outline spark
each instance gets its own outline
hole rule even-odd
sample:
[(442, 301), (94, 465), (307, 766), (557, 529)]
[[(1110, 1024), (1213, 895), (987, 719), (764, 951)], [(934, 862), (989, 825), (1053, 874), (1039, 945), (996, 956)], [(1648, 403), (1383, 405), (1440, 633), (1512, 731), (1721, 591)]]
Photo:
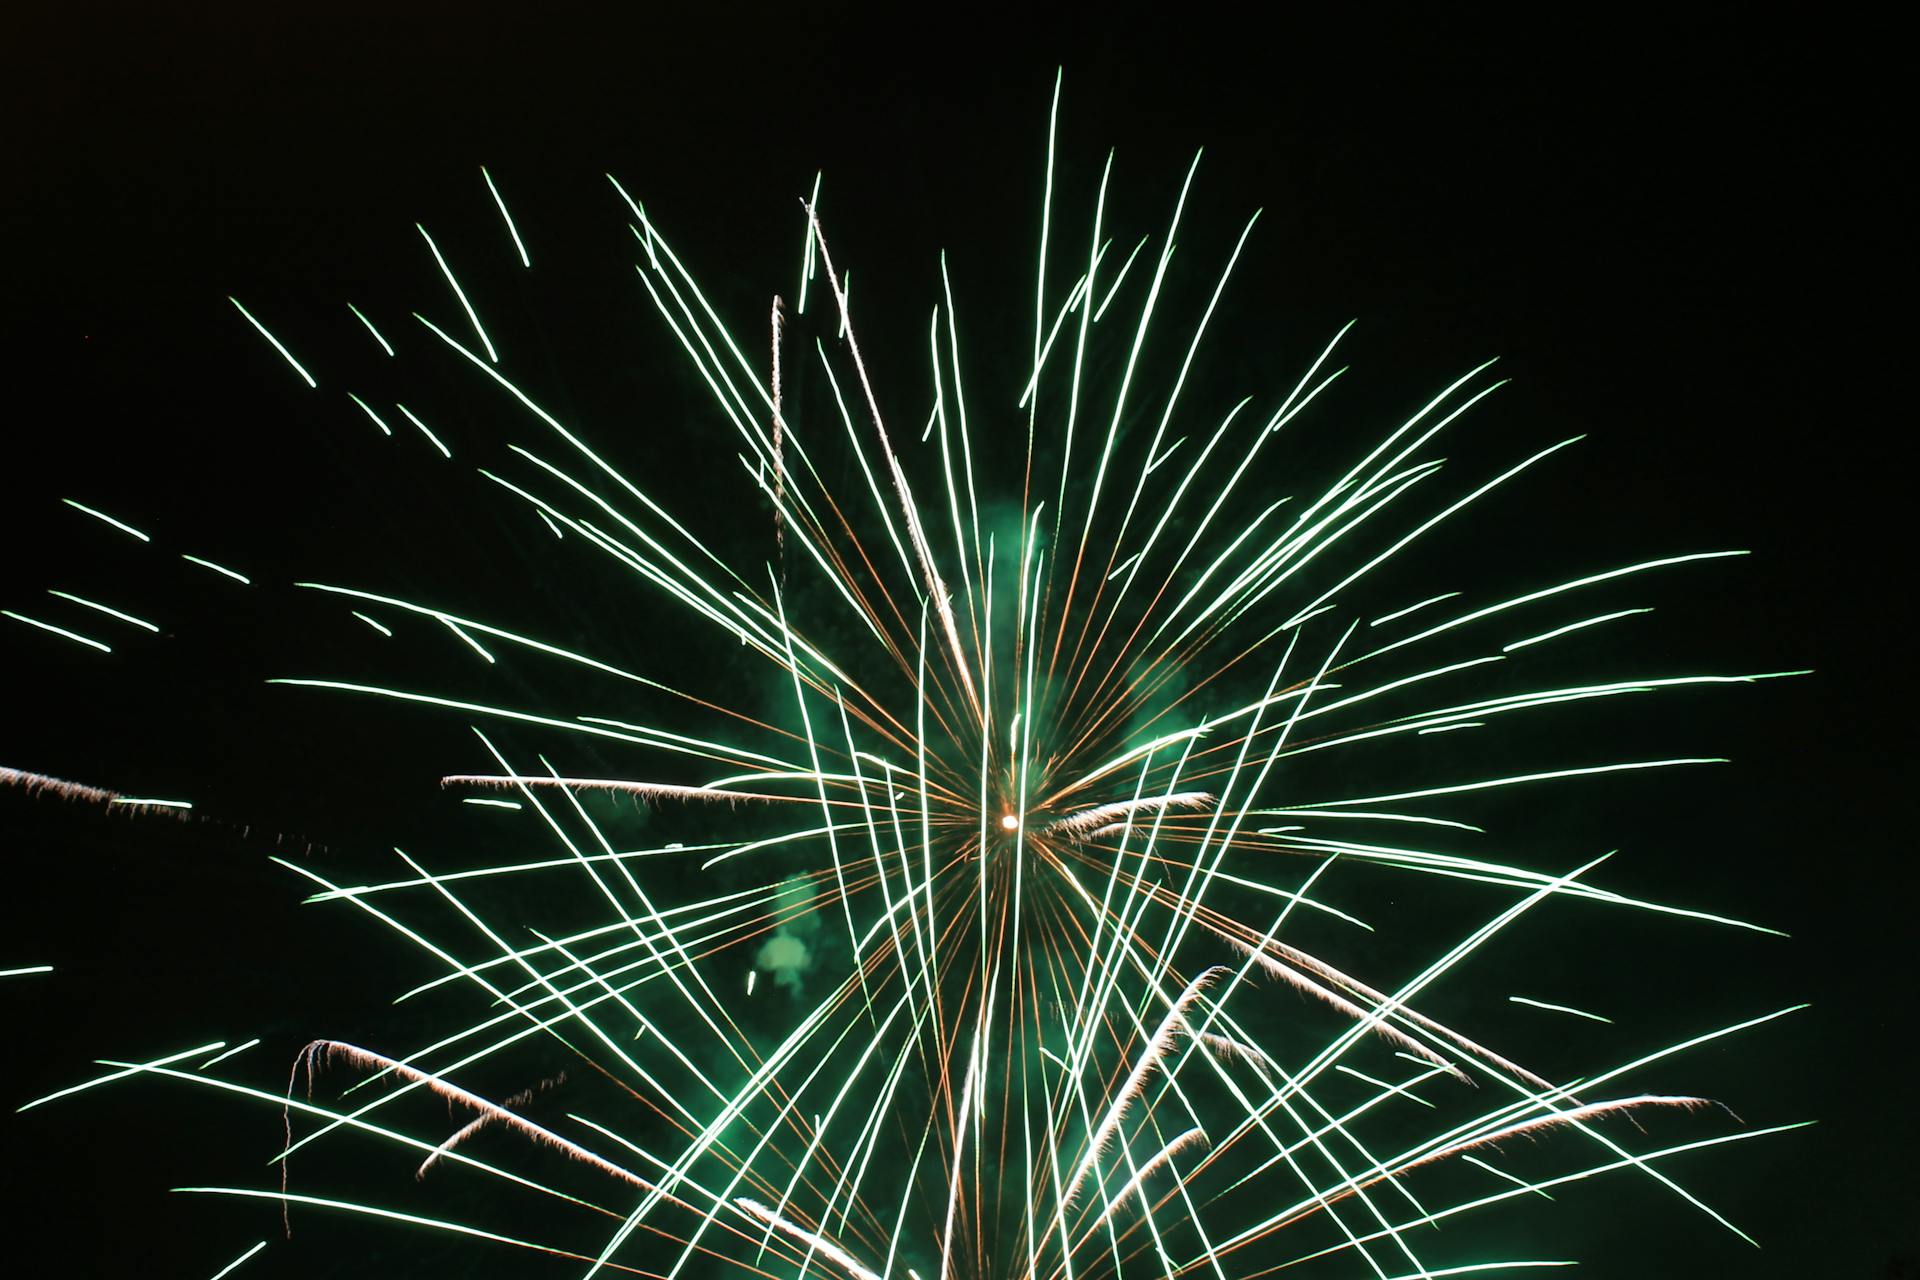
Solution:
[(857, 1280), (882, 1280), (879, 1274), (864, 1266), (838, 1246), (818, 1233), (810, 1231), (784, 1218), (765, 1206), (747, 1197), (737, 1197), (735, 1203), (749, 1214), (767, 1223), (776, 1229), (808, 1245), (809, 1249), (834, 1262)]
[(391, 345), (361, 310), (351, 302), (347, 302), (347, 306), (351, 313), (359, 320), (389, 357), (394, 357), (396, 353)]
[(498, 356), (479, 319), (432, 237), (421, 224), (416, 223), (416, 227), (426, 242), (438, 266), (448, 282), (487, 354), (488, 361), (498, 364)]
[[(297, 1204), (342, 1211), (552, 1254), (556, 1256), (585, 1260), (579, 1255), (560, 1249), (458, 1223), (362, 1204), (309, 1195), (245, 1188), (210, 1186), (185, 1186), (173, 1188), (176, 1193), (219, 1195), (250, 1199), (272, 1200), (285, 1205)], [(631, 1272), (631, 1267), (618, 1269)]]
[(535, 1097), (566, 1081), (563, 1073), (506, 1100), (499, 1109), (486, 1111), (453, 1133), (430, 1152), (416, 1171), (416, 1180), (423, 1180), (429, 1171), (445, 1156), (486, 1127), (498, 1124), (503, 1117), (530, 1104)]
[(183, 559), (246, 585), (250, 585), (251, 579), (239, 572), (216, 563), (193, 555), (183, 553)]
[(445, 458), (451, 459), (451, 452), (425, 423), (403, 404), (396, 403), (396, 408), (413, 423), (440, 454)]
[(1551, 1201), (1553, 1197), (1548, 1193), (1535, 1187), (1523, 1180), (1503, 1171), (1471, 1154), (1462, 1154), (1460, 1158), (1463, 1163), (1474, 1165), (1508, 1182), (1531, 1191), (1543, 1198)]
[(131, 1065), (101, 1077), (57, 1090), (21, 1105), (16, 1111), (24, 1112), (53, 1101), (127, 1078), (155, 1066), (162, 1066), (191, 1058), (197, 1058), (224, 1048), (225, 1041), (215, 1041), (152, 1060), (148, 1063)]
[(204, 1070), (224, 1060), (231, 1058), (256, 1046), (260, 1043), (260, 1039), (254, 1038), (221, 1052), (201, 1063), (199, 1069)]
[(1550, 1003), (1515, 995), (1509, 995), (1510, 1002), (1546, 1010), (1564, 1013), (1598, 1022), (1611, 1024), (1613, 1020), (1600, 1015), (1568, 1006)]
[(366, 1070), (388, 1073), (423, 1086), (439, 1097), (479, 1112), (482, 1117), (515, 1131), (541, 1145), (557, 1150), (570, 1158), (640, 1188), (649, 1189), (649, 1182), (567, 1139), (477, 1095), (412, 1066), (377, 1053), (338, 1041), (315, 1041), (303, 1051), (301, 1061), (310, 1073), (320, 1063), (342, 1063)]
[(92, 609), (122, 621), (154, 633), (159, 633), (159, 626), (114, 608), (77, 595), (49, 588), (49, 594)]
[(1618, 611), (1567, 624), (1538, 635), (1503, 646), (1503, 652), (1511, 652), (1550, 640), (1569, 633), (1625, 617), (1652, 612), (1648, 607)]
[(442, 785), (472, 785), (488, 787), (548, 787), (572, 790), (603, 790), (618, 791), (646, 797), (709, 801), (767, 800), (790, 800), (791, 797), (741, 791), (709, 786), (688, 786), (621, 779), (512, 777), (493, 775), (450, 775), (441, 779)]
[(0, 609), (0, 615), (103, 652), (112, 652), (111, 647), (105, 643), (30, 616), (6, 609)]
[(67, 505), (126, 533), (143, 542), (150, 542), (151, 538), (144, 532), (96, 509), (69, 498), (61, 499)]
[(530, 259), (511, 216), (487, 168), (483, 165), (480, 169), (483, 179), (498, 208), (524, 268), (530, 268)]
[[(1062, 835), (1082, 835), (1113, 824), (1118, 819), (1141, 813), (1155, 813), (1183, 809), (1202, 809), (1216, 801), (1217, 797), (1205, 791), (1187, 791), (1089, 807), (1049, 823), (1045, 830)], [(1010, 830), (1019, 825), (1017, 820), (1002, 823)]]
[(1377, 627), (1408, 616), (1430, 605), (1459, 596), (1460, 592), (1449, 592), (1427, 598), (1398, 610), (1374, 619), (1369, 623), (1369, 627)]
[(264, 1249), (268, 1242), (261, 1240), (241, 1254), (213, 1275), (209, 1280), (221, 1280)]
[(390, 438), (393, 434), (392, 428), (383, 420), (375, 410), (356, 394), (349, 390), (348, 396), (380, 430), (382, 434)]
[(496, 660), (493, 655), (484, 647), (464, 628), (450, 618), (444, 616), (439, 619), (449, 630), (487, 663), (491, 666)]
[(305, 382), (310, 389), (318, 387), (316, 381), (279, 340), (235, 298), (229, 296), (229, 300), (249, 323), (262, 335)]

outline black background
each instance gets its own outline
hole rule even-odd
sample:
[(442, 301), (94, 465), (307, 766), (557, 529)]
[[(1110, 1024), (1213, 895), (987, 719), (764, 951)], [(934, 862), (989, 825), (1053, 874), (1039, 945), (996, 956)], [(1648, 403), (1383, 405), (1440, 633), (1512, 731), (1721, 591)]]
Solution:
[[(386, 845), (444, 841), (447, 804), (421, 805), (441, 772), (483, 765), (456, 727), (261, 685), (266, 676), (381, 672), (359, 626), (285, 586), (311, 576), (467, 608), (639, 666), (688, 660), (688, 644), (594, 577), (575, 577), (466, 465), (498, 435), (469, 378), (444, 359), (389, 377), (438, 411), (457, 458), (445, 464), (405, 433), (387, 443), (341, 395), (326, 360), (367, 355), (349, 297), (418, 355), (408, 308), (458, 319), (411, 223), (425, 221), (541, 392), (641, 475), (724, 523), (736, 463), (703, 464), (702, 401), (629, 274), (633, 253), (606, 170), (641, 197), (744, 333), (797, 275), (801, 196), (821, 168), (830, 236), (853, 271), (875, 365), (921, 371), (940, 248), (979, 297), (968, 351), (999, 375), (1024, 361), (1048, 98), (1064, 63), (1061, 217), (1074, 229), (1110, 144), (1130, 228), (1157, 227), (1193, 149), (1207, 147), (1190, 215), (1196, 262), (1213, 263), (1252, 208), (1265, 210), (1209, 371), (1239, 391), (1275, 386), (1350, 316), (1361, 427), (1492, 355), (1515, 382), (1485, 409), (1493, 457), (1583, 431), (1593, 439), (1462, 548), (1505, 582), (1578, 564), (1733, 545), (1755, 553), (1662, 584), (1657, 654), (1719, 670), (1816, 669), (1816, 676), (1678, 702), (1661, 723), (1679, 754), (1728, 754), (1734, 766), (1630, 791), (1606, 838), (1630, 853), (1614, 884), (1783, 928), (1790, 941), (1712, 934), (1684, 971), (1597, 949), (1644, 996), (1726, 1021), (1807, 1000), (1813, 1009), (1704, 1054), (1703, 1076), (1751, 1124), (1819, 1120), (1815, 1128), (1694, 1158), (1677, 1172), (1766, 1246), (1757, 1254), (1675, 1200), (1613, 1183), (1560, 1216), (1537, 1256), (1583, 1257), (1586, 1276), (1893, 1276), (1920, 1268), (1909, 1057), (1895, 1050), (1912, 1010), (1914, 876), (1905, 822), (1911, 573), (1904, 519), (1906, 246), (1891, 30), (1831, 18), (1815, 30), (1723, 5), (1676, 12), (1569, 7), (1535, 18), (1286, 5), (1264, 19), (1193, 4), (1014, 19), (947, 10), (882, 15), (816, 4), (663, 12), (469, 6), (201, 6), (192, 16), (93, 5), (8, 17), (0, 49), (5, 258), (4, 607), (50, 617), (48, 586), (104, 597), (166, 626), (102, 656), (8, 622), (0, 641), (0, 763), (140, 794), (193, 796), (203, 820), (132, 819), (0, 795), (7, 923), (0, 964), (57, 967), (0, 985), (7, 1036), (0, 1100), (10, 1107), (88, 1075), (91, 1060), (262, 1034), (264, 1054), (379, 1023), (384, 996), (416, 975), (395, 944), (315, 907), (264, 852), (371, 866)], [(193, 1181), (267, 1186), (277, 1115), (141, 1084), (0, 1121), (7, 1251), (68, 1275), (206, 1275), (276, 1225), (261, 1206), (167, 1196)], [(319, 1230), (253, 1260), (242, 1274), (342, 1274), (384, 1254), (322, 1253)], [(323, 389), (307, 393), (225, 301), (235, 294), (312, 359)], [(453, 1274), (569, 1275), (566, 1265), (475, 1246)], [(167, 551), (143, 548), (57, 503), (73, 496), (151, 530)], [(520, 273), (476, 166), (499, 180), (535, 264)], [(181, 549), (250, 571), (250, 592), (170, 558)], [(891, 393), (911, 418), (924, 388), (903, 376)], [(399, 648), (400, 682), (434, 663)]]

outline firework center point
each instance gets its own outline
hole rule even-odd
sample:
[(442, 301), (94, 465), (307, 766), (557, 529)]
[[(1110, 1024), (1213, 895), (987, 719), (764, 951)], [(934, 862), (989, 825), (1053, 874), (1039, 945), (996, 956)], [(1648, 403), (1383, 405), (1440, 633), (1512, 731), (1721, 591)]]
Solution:
[(1020, 820), (1018, 816), (1012, 813), (1005, 813), (1000, 820), (1000, 825), (1006, 832), (1013, 832), (1018, 830), (1020, 826)]

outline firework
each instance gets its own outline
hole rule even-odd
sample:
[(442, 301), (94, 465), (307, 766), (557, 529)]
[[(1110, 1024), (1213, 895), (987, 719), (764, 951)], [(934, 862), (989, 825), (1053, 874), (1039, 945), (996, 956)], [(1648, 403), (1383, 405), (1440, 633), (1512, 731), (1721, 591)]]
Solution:
[[(1387, 786), (1353, 761), (1598, 700), (1763, 677), (1723, 673), (1528, 684), (1503, 671), (1564, 637), (1646, 612), (1585, 605), (1595, 588), (1739, 553), (1674, 553), (1484, 599), (1395, 576), (1412, 546), (1574, 442), (1563, 441), (1457, 484), (1434, 443), (1498, 385), (1482, 366), (1458, 378), (1326, 481), (1285, 498), (1269, 487), (1286, 442), (1332, 401), (1343, 329), (1276, 389), (1216, 407), (1189, 378), (1254, 225), (1249, 219), (1192, 309), (1170, 300), (1173, 259), (1198, 159), (1160, 227), (1136, 240), (1108, 229), (1109, 160), (1079, 239), (1056, 204), (1051, 129), (1031, 333), (1019, 386), (980, 389), (945, 261), (926, 332), (930, 396), (908, 426), (889, 415), (814, 188), (800, 206), (801, 279), (761, 337), (729, 329), (645, 207), (613, 183), (632, 220), (637, 280), (712, 399), (715, 466), (741, 467), (742, 499), (722, 520), (675, 509), (672, 464), (638, 482), (519, 384), (456, 271), (467, 254), (418, 227), (458, 321), (417, 316), (419, 335), (551, 436), (485, 476), (526, 519), (632, 580), (649, 613), (718, 640), (756, 682), (645, 670), (434, 606), (334, 583), (303, 583), (385, 636), (401, 626), (439, 627), (472, 663), (432, 689), (303, 676), (279, 684), (400, 701), (474, 725), (485, 769), (446, 768), (444, 785), (538, 822), (539, 855), (438, 870), (406, 852), (398, 879), (356, 886), (283, 864), (433, 958), (445, 974), (402, 998), (473, 998), (471, 1018), (403, 1045), (312, 1044), (283, 1091), (212, 1069), (240, 1053), (221, 1043), (132, 1063), (54, 1097), (133, 1077), (166, 1077), (284, 1110), (277, 1185), (187, 1188), (370, 1217), (580, 1260), (594, 1273), (1081, 1280), (1130, 1275), (1245, 1277), (1312, 1262), (1325, 1274), (1420, 1276), (1564, 1265), (1562, 1258), (1461, 1259), (1430, 1227), (1609, 1171), (1644, 1177), (1738, 1234), (1665, 1170), (1667, 1156), (1777, 1131), (1739, 1126), (1698, 1097), (1645, 1091), (1655, 1063), (1780, 1015), (1773, 1012), (1573, 1075), (1422, 1006), (1518, 922), (1557, 899), (1755, 927), (1610, 891), (1590, 879), (1605, 856), (1545, 872), (1477, 850), (1472, 804), (1489, 793), (1711, 761), (1563, 755), (1525, 769), (1477, 769), (1464, 747)], [(305, 1189), (300, 1171), (321, 1142), (426, 1180), (466, 1178), (552, 1207), (547, 1230), (522, 1232)], [(1410, 974), (1352, 963), (1368, 888), (1386, 878), (1483, 890), (1481, 914)], [(487, 680), (499, 665), (592, 677), (609, 692), (594, 708), (504, 700)], [(630, 844), (609, 827), (604, 792), (651, 805), (664, 838)], [(233, 301), (307, 388), (324, 389), (287, 336)], [(705, 530), (716, 524), (757, 529), (759, 565)], [(495, 175), (481, 173), (524, 270), (531, 262)], [(1605, 1023), (1606, 1016), (1503, 990), (1488, 999)], [(616, 751), (631, 775), (564, 767)], [(392, 439), (388, 411), (349, 391), (356, 409)], [(394, 404), (442, 458), (452, 453), (423, 417)], [(386, 357), (397, 347), (359, 307), (350, 310)], [(1657, 1124), (1669, 1112), (1718, 1126), (1678, 1133)], [(573, 1060), (565, 1081), (536, 1065), (553, 1052)], [(517, 1077), (513, 1098), (474, 1083)]]

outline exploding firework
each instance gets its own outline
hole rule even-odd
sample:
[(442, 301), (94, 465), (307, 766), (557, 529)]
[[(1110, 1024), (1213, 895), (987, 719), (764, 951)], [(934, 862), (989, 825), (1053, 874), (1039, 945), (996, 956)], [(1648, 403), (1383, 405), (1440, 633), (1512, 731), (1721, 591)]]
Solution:
[[(1484, 599), (1398, 574), (1418, 544), (1574, 442), (1561, 440), (1459, 484), (1433, 449), (1497, 383), (1484, 366), (1465, 373), (1319, 483), (1281, 497), (1284, 449), (1336, 400), (1342, 330), (1275, 387), (1217, 406), (1189, 378), (1253, 225), (1249, 220), (1190, 308), (1167, 301), (1195, 161), (1150, 233), (1109, 227), (1110, 160), (1079, 231), (1055, 200), (1051, 132), (1033, 315), (1015, 385), (982, 387), (946, 263), (926, 328), (928, 399), (909, 422), (890, 414), (815, 187), (800, 204), (798, 288), (754, 326), (727, 325), (644, 205), (613, 184), (631, 220), (637, 279), (710, 398), (714, 466), (740, 467), (741, 500), (719, 518), (677, 504), (674, 460), (637, 479), (524, 386), (460, 283), (451, 247), (419, 231), (448, 299), (416, 332), (548, 438), (482, 475), (565, 555), (593, 558), (629, 580), (652, 625), (694, 631), (726, 655), (681, 677), (387, 593), (309, 582), (378, 631), (437, 627), (473, 663), (429, 689), (304, 676), (281, 684), (398, 701), (473, 724), (488, 765), (444, 777), (470, 801), (534, 818), (547, 846), (535, 856), (446, 868), (406, 853), (393, 880), (346, 885), (291, 860), (287, 868), (380, 923), (443, 970), (403, 999), (469, 1000), (470, 1017), (402, 1044), (312, 1043), (283, 1091), (231, 1074), (238, 1050), (216, 1043), (114, 1068), (99, 1081), (162, 1076), (283, 1110), (287, 1137), (270, 1184), (193, 1189), (276, 1201), (305, 1224), (346, 1212), (580, 1260), (593, 1272), (1066, 1280), (1110, 1276), (1437, 1275), (1561, 1265), (1564, 1259), (1469, 1256), (1434, 1230), (1608, 1171), (1648, 1179), (1737, 1233), (1666, 1170), (1675, 1153), (1759, 1136), (1690, 1095), (1645, 1092), (1675, 1054), (1780, 1015), (1749, 1018), (1619, 1062), (1551, 1069), (1477, 1028), (1472, 1002), (1430, 1009), (1446, 983), (1555, 900), (1753, 927), (1601, 887), (1598, 857), (1545, 871), (1483, 851), (1475, 803), (1602, 774), (1705, 764), (1701, 758), (1555, 758), (1488, 772), (1460, 742), (1579, 704), (1760, 676), (1705, 674), (1532, 683), (1507, 677), (1559, 641), (1646, 612), (1587, 605), (1602, 588), (1737, 552), (1662, 555)], [(1369, 894), (1394, 877), (1449, 908), (1472, 888), (1479, 913), (1410, 969), (1370, 942)], [(327, 1192), (324, 1147), (424, 1182), (379, 1201)], [(494, 692), (503, 662), (526, 687), (596, 681), (604, 702), (590, 710)], [(348, 393), (366, 421), (452, 454), (423, 415)], [(233, 305), (311, 389), (293, 328)], [(433, 1208), (433, 1185), (457, 1182), (468, 1207), (483, 1193), (499, 1219)], [(615, 798), (647, 807), (649, 839), (623, 839)], [(529, 260), (499, 187), (482, 173), (523, 269)], [(1606, 1018), (1530, 996), (1510, 998), (1560, 1018)], [(392, 339), (358, 307), (349, 319), (390, 356)], [(1660, 1117), (1695, 1111), (1716, 1127), (1669, 1130)], [(1376, 758), (1417, 765), (1387, 783)], [(613, 757), (617, 774), (567, 767)]]

